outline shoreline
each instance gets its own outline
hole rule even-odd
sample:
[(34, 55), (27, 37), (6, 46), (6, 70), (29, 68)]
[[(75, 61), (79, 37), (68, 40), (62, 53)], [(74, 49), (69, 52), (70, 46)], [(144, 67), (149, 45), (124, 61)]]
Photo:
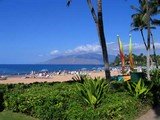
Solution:
[[(35, 78), (33, 77), (27, 78), (24, 76), (11, 76), (9, 77), (5, 80), (0, 80), (0, 84), (16, 84), (21, 83), (28, 84), (36, 82), (61, 82), (72, 81), (72, 77), (76, 76), (76, 74), (62, 74), (58, 75), (52, 75), (51, 77), (47, 78)], [(88, 75), (92, 77), (92, 78), (99, 77), (104, 78), (105, 76), (105, 75), (104, 71), (88, 71), (87, 73), (86, 71), (87, 75)], [(119, 74), (118, 71), (111, 71), (111, 76), (117, 76)]]

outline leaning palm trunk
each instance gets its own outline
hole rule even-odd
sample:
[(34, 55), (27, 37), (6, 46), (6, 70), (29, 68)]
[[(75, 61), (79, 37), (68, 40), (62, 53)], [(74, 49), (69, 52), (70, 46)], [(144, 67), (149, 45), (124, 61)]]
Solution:
[[(89, 8), (91, 12), (93, 18), (97, 28), (99, 40), (102, 50), (103, 59), (104, 65), (105, 75), (106, 79), (110, 79), (109, 63), (108, 56), (107, 48), (105, 39), (104, 30), (103, 23), (102, 8), (102, 0), (97, 0), (97, 9), (98, 7), (97, 12), (98, 12), (97, 15), (92, 4), (91, 0), (86, 0)], [(66, 0), (68, 1), (67, 4), (69, 6), (71, 2), (71, 0)]]
[(150, 13), (149, 9), (148, 0), (146, 0), (147, 6), (146, 5), (147, 9), (147, 13), (143, 16), (145, 17), (143, 18), (147, 20), (145, 21), (147, 25), (147, 79), (150, 80), (151, 80), (150, 75), (150, 36), (151, 32), (150, 27)]
[(97, 25), (97, 29), (99, 38), (99, 40), (102, 50), (103, 59), (105, 71), (105, 74), (106, 78), (110, 78), (109, 64), (108, 53), (106, 43), (104, 32), (103, 23), (102, 8), (102, 0), (98, 0), (98, 23), (95, 25)]
[(154, 39), (152, 33), (151, 34), (152, 39), (153, 51), (154, 60), (155, 62), (157, 70), (158, 68), (158, 63), (157, 59), (156, 50), (154, 42)]
[(87, 0), (88, 5), (90, 9), (92, 15), (96, 25), (98, 34), (99, 40), (101, 46), (103, 59), (105, 71), (105, 75), (106, 79), (110, 79), (110, 75), (109, 64), (108, 53), (106, 43), (104, 32), (103, 22), (102, 7), (102, 0), (97, 0), (98, 10), (98, 16), (96, 16), (96, 14), (91, 2), (91, 0)]
[(150, 80), (150, 49), (147, 49), (147, 79)]
[(147, 52), (147, 79), (150, 80), (150, 31), (151, 33), (150, 28), (150, 24), (148, 20), (147, 23), (147, 35), (148, 33), (147, 40), (147, 45), (146, 43), (143, 32), (143, 29), (140, 30), (143, 41), (144, 44)]
[(147, 35), (148, 33), (147, 40), (147, 79), (150, 80), (151, 79), (150, 76), (150, 23), (148, 23), (147, 32), (148, 32)]
[(106, 43), (105, 41), (104, 30), (102, 25), (104, 24), (102, 22), (101, 24), (102, 20), (100, 23), (96, 25), (97, 27), (97, 28), (99, 39), (100, 44), (102, 49), (102, 53), (104, 65), (105, 75), (106, 79), (109, 79), (110, 77), (109, 63), (108, 54)]
[[(158, 63), (157, 59), (156, 50), (154, 42), (154, 40), (152, 32), (151, 33), (152, 40), (153, 50), (153, 55), (156, 66), (157, 70), (158, 68)], [(147, 51), (147, 44), (146, 44), (143, 32), (143, 29), (140, 30), (143, 41), (144, 44)]]
[(143, 32), (143, 29), (140, 29), (141, 34), (143, 41), (144, 44), (147, 51), (147, 47), (146, 43)]

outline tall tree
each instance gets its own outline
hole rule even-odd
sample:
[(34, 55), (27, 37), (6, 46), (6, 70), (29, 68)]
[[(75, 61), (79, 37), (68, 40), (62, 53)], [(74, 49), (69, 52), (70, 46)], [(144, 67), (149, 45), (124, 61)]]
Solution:
[[(107, 49), (105, 36), (104, 31), (103, 20), (102, 5), (102, 0), (97, 0), (97, 8), (96, 12), (95, 9), (92, 3), (92, 0), (86, 0), (92, 16), (96, 26), (98, 34), (99, 40), (101, 46), (103, 59), (104, 65), (105, 75), (106, 79), (110, 79), (110, 75), (109, 64), (108, 53)], [(68, 0), (67, 5), (69, 6), (71, 2), (71, 0)]]
[[(132, 15), (133, 21), (134, 22), (130, 25), (135, 28), (132, 30), (140, 30), (143, 40), (145, 46), (147, 51), (147, 77), (150, 81), (150, 75), (149, 71), (150, 67), (150, 46), (151, 42), (150, 40), (151, 34), (152, 36), (151, 29), (155, 27), (150, 26), (153, 25), (157, 25), (160, 23), (160, 21), (156, 19), (152, 19), (151, 15), (152, 16), (158, 14), (160, 10), (158, 9), (159, 7), (158, 3), (159, 4), (157, 0), (139, 0), (139, 6), (140, 4), (139, 8), (135, 7), (136, 6), (131, 6), (132, 9), (136, 10), (137, 13), (136, 13)], [(143, 31), (144, 28), (147, 29), (147, 41), (146, 41), (144, 36)], [(152, 42), (154, 47), (154, 41), (152, 38)], [(154, 48), (153, 46), (154, 49), (155, 51), (155, 46)], [(156, 52), (154, 51), (154, 53)]]
[[(132, 30), (130, 31), (140, 31), (142, 38), (144, 44), (147, 51), (147, 46), (146, 41), (144, 35), (144, 29), (147, 29), (147, 25), (143, 22), (142, 17), (143, 19), (143, 14), (133, 14), (132, 17), (133, 21), (132, 19), (133, 22), (131, 24)], [(156, 68), (158, 68), (158, 62), (156, 58), (157, 54), (156, 56), (156, 49), (154, 43), (155, 43), (154, 40), (152, 32), (151, 31), (151, 36), (152, 44), (153, 48), (154, 60), (156, 64)], [(156, 25), (160, 25), (160, 23), (154, 24), (152, 21), (152, 26), (149, 28), (154, 29), (156, 28)]]

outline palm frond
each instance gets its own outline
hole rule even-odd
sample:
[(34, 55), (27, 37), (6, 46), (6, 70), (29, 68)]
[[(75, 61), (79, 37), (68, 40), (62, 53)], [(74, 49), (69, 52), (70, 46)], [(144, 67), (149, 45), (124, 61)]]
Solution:
[(70, 6), (72, 0), (67, 0), (67, 6)]
[(148, 23), (150, 19), (150, 14), (149, 13), (145, 13), (142, 18), (142, 20), (145, 24), (149, 24)]
[[(152, 26), (150, 26), (150, 29), (156, 29), (156, 27)], [(149, 27), (145, 26), (144, 29), (147, 29)]]
[(132, 31), (130, 32), (134, 31), (138, 31), (141, 30), (137, 27), (130, 30)]
[(156, 19), (153, 19), (152, 22), (153, 25), (160, 25), (160, 20)]
[(134, 27), (134, 22), (133, 22), (129, 25), (132, 27)]
[(150, 26), (150, 29), (156, 29), (156, 27), (152, 26)]
[(132, 14), (131, 17), (132, 19), (133, 17), (133, 19), (138, 17), (140, 14), (138, 13), (134, 13), (136, 14)]
[(143, 3), (142, 0), (139, 0), (139, 3), (142, 4)]
[(130, 8), (136, 11), (141, 13), (143, 11), (135, 6), (131, 5), (130, 7), (132, 7)]

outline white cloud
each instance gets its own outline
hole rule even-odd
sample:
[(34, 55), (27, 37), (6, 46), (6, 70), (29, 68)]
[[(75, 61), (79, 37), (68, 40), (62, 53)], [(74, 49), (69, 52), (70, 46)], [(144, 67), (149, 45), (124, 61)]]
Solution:
[[(63, 55), (61, 54), (66, 55), (78, 54), (89, 53), (101, 53), (101, 46), (98, 44), (85, 44), (87, 45), (83, 45), (75, 47), (74, 49), (66, 50), (64, 52), (56, 50), (51, 51), (50, 54), (50, 55), (55, 56), (59, 55), (59, 54)], [(107, 44), (109, 50), (110, 48), (113, 52), (113, 48), (116, 48), (112, 46), (115, 46), (115, 42), (110, 42), (108, 43)], [(112, 51), (111, 54), (113, 53)]]
[[(145, 50), (146, 49), (144, 44), (142, 43), (134, 43), (132, 44), (133, 46), (133, 50)], [(160, 43), (156, 42), (155, 45), (156, 49), (160, 49)], [(128, 50), (129, 48), (129, 44), (125, 44), (124, 46), (124, 50)], [(150, 47), (151, 47), (152, 50), (152, 43)]]
[[(85, 45), (82, 45), (75, 48), (71, 50), (68, 50), (64, 53), (67, 54), (71, 54), (86, 53), (101, 53), (101, 46), (98, 44), (89, 44)], [(114, 46), (115, 42), (109, 42), (111, 43), (107, 43), (108, 49), (112, 49), (111, 48), (113, 49), (113, 45), (114, 47), (115, 45)]]
[[(50, 55), (56, 56), (60, 54), (63, 55), (81, 54), (86, 53), (101, 53), (101, 46), (98, 44), (86, 44), (88, 45), (84, 45), (78, 46), (73, 49), (67, 50), (63, 52), (62, 51), (54, 50), (50, 52)], [(111, 55), (115, 55), (119, 54), (119, 48), (118, 43), (112, 42), (108, 43), (107, 44), (108, 53)], [(132, 43), (133, 47), (133, 53), (137, 54), (142, 53), (146, 52), (145, 51), (145, 47), (143, 43)], [(123, 43), (124, 52), (127, 54), (128, 54), (129, 44), (127, 44)], [(156, 42), (158, 43), (155, 43), (155, 46), (157, 50), (160, 49), (160, 43)], [(151, 47), (152, 49), (152, 44)]]
[(160, 43), (156, 42), (155, 45), (156, 48), (159, 49), (160, 49)]
[(54, 50), (50, 52), (51, 55), (55, 55), (59, 53), (59, 51), (58, 50)]
[(101, 48), (100, 50), (100, 45), (96, 44), (89, 44), (85, 45), (79, 46), (75, 48), (72, 50), (68, 50), (64, 53), (69, 54), (83, 53), (89, 53), (100, 52)]
[[(145, 49), (145, 48), (144, 44), (140, 43), (132, 43), (132, 46), (133, 50), (141, 50)], [(124, 44), (123, 47), (125, 51), (129, 49), (129, 44)], [(118, 48), (117, 48), (118, 50), (120, 49)]]

